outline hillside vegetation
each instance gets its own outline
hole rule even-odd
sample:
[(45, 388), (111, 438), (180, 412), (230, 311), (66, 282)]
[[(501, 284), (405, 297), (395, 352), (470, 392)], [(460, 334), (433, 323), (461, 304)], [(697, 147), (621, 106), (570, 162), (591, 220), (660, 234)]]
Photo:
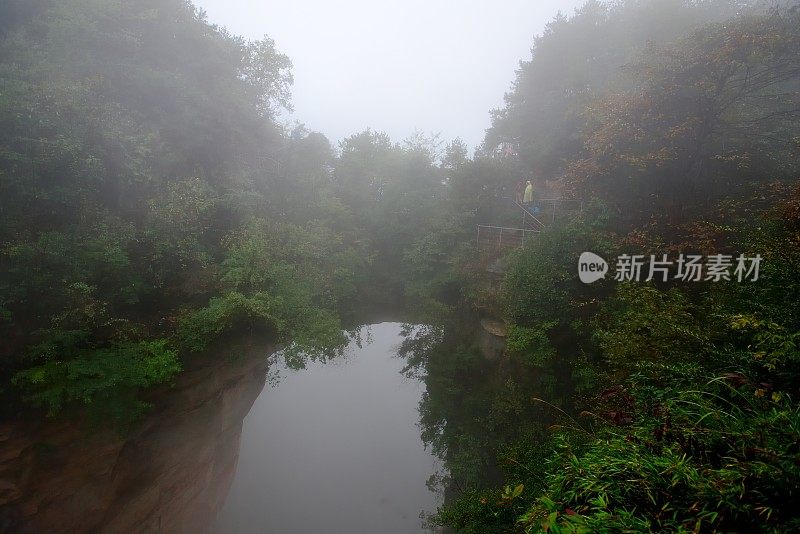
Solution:
[[(766, 7), (762, 2), (707, 0), (590, 0), (572, 16), (558, 16), (537, 39), (475, 154), (462, 142), (419, 133), (399, 143), (377, 130), (359, 131), (336, 145), (305, 126), (286, 127), (277, 117), (290, 106), (291, 62), (269, 38), (247, 41), (213, 25), (187, 0), (8, 0), (0, 4), (0, 359), (3, 418), (92, 416), (130, 426), (147, 408), (144, 391), (167, 383), (212, 342), (251, 328), (267, 329), (285, 347), (290, 365), (302, 367), (306, 358), (332, 358), (346, 345), (345, 318), (358, 306), (400, 298), (421, 327), (410, 330), (400, 352), (427, 386), (420, 409), (423, 438), (444, 461), (446, 502), (431, 521), (464, 532), (790, 532), (800, 529), (800, 348), (800, 119), (800, 9), (790, 1)], [(519, 211), (508, 201), (518, 180), (531, 178), (554, 195), (584, 203), (583, 212), (558, 219), (545, 231), (505, 257), (506, 272), (498, 282), (485, 269), (490, 259), (475, 250), (475, 224), (519, 225)], [(732, 263), (729, 277), (614, 280), (615, 260), (622, 255), (728, 255)], [(474, 346), (473, 323), (465, 315), (502, 318), (509, 329), (502, 361), (487, 361)], [(612, 273), (590, 286), (578, 281), (577, 260), (587, 250), (608, 259)], [(758, 280), (735, 275), (738, 256), (761, 258)]]

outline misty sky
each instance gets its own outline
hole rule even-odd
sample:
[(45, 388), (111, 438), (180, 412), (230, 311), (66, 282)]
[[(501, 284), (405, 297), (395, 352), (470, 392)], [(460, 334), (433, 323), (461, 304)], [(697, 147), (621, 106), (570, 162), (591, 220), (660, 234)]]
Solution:
[(252, 40), (267, 34), (275, 40), (277, 48), (293, 60), (294, 85), (292, 102), (296, 111), (289, 118), (306, 124), (310, 129), (323, 132), (334, 142), (368, 127), (389, 133), (396, 141), (407, 137), (417, 129), (430, 133), (439, 132), (444, 140), (460, 137), (473, 147), (479, 144), (490, 122), (489, 110), (501, 106), (504, 93), (510, 88), (519, 60), (529, 58), (534, 36), (560, 11), (568, 15), (585, 0), (507, 0), (503, 2), (475, 0), (193, 0), (207, 12), (210, 21)]

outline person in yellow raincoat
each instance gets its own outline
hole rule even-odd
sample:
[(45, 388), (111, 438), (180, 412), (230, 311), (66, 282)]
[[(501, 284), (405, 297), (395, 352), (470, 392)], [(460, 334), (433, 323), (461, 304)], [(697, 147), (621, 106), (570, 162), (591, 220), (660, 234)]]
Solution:
[(533, 203), (533, 197), (534, 189), (531, 181), (529, 180), (526, 185), (523, 198), (523, 203), (527, 205)]

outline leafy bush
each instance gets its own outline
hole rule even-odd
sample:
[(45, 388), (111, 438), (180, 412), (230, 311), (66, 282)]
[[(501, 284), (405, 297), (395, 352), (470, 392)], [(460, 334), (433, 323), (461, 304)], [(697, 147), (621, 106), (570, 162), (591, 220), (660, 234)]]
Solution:
[[(128, 397), (127, 393), (165, 382), (181, 370), (175, 349), (169, 349), (166, 339), (134, 342), (121, 342), (108, 347), (93, 349), (81, 349), (69, 354), (57, 354), (58, 358), (18, 372), (12, 381), (24, 390), (28, 399), (34, 404), (46, 408), (50, 415), (56, 414), (68, 403), (77, 402), (87, 405), (101, 404), (109, 399)], [(143, 406), (141, 402), (134, 401), (134, 412)]]
[(701, 359), (708, 348), (713, 328), (713, 318), (700, 314), (697, 306), (693, 305), (687, 295), (676, 288), (665, 291), (661, 291), (652, 286), (637, 284), (620, 284), (614, 295), (605, 305), (603, 311), (595, 320), (594, 336), (607, 360), (616, 368), (628, 367), (642, 361), (651, 361), (667, 357), (672, 361), (688, 358)]
[(582, 298), (591, 299), (602, 293), (604, 287), (601, 281), (594, 286), (583, 285), (576, 277), (577, 261), (580, 254), (586, 251), (592, 251), (604, 256), (611, 247), (610, 239), (606, 234), (604, 228), (609, 218), (601, 204), (591, 204), (580, 217), (543, 232), (510, 257), (502, 288), (505, 317), (509, 323), (524, 326), (529, 326), (554, 320), (567, 324), (571, 319), (575, 302)]
[(236, 326), (251, 326), (254, 321), (258, 320), (269, 326), (278, 329), (278, 320), (272, 313), (274, 302), (265, 293), (257, 293), (250, 298), (238, 292), (230, 292), (223, 296), (212, 298), (207, 307), (191, 312), (181, 320), (178, 330), (177, 335), (182, 347), (190, 351), (201, 351), (213, 340), (219, 337), (222, 333), (230, 330)]
[(575, 451), (566, 437), (558, 440), (558, 450), (546, 468), (547, 489), (530, 510), (520, 518), (530, 532), (594, 532), (649, 531), (672, 532), (730, 531), (773, 532), (791, 530), (800, 526), (800, 515), (792, 504), (797, 499), (800, 486), (800, 408), (794, 403), (762, 398), (744, 388), (736, 389), (717, 379), (701, 389), (685, 391), (666, 390), (667, 399), (627, 428), (604, 428), (588, 446)]
[(506, 340), (506, 350), (510, 355), (521, 355), (529, 365), (541, 367), (552, 359), (556, 352), (552, 346), (547, 335), (548, 331), (557, 325), (557, 321), (551, 321), (534, 327), (522, 327), (513, 325), (509, 328)]

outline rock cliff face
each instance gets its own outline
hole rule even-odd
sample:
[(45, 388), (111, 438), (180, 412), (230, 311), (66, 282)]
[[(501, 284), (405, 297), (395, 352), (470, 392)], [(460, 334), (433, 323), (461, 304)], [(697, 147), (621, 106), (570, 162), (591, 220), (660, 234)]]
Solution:
[(498, 360), (505, 352), (507, 332), (505, 324), (501, 320), (486, 319), (481, 319), (477, 342), (484, 357), (490, 360)]
[(171, 389), (154, 393), (152, 401), (155, 407), (130, 435), (122, 437), (113, 430), (89, 431), (85, 425), (70, 421), (8, 424), (0, 427), (0, 532), (206, 532), (225, 500), (236, 469), (243, 420), (264, 386), (270, 347), (263, 339), (250, 338), (224, 348), (218, 348), (192, 360)]

